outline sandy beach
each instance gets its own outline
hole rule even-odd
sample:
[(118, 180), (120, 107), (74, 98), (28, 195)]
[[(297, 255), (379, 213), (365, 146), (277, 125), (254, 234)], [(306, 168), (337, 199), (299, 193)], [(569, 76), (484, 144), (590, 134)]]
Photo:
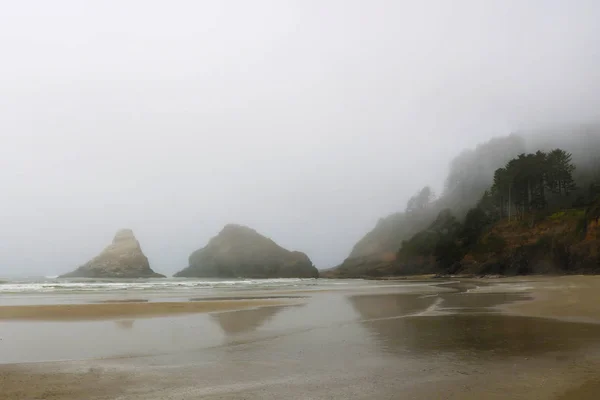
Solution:
[(65, 320), (79, 321), (84, 320), (124, 318), (155, 317), (182, 314), (201, 313), (225, 311), (284, 304), (291, 301), (285, 298), (279, 299), (241, 299), (174, 302), (149, 302), (140, 300), (130, 301), (114, 301), (92, 304), (28, 305), (0, 307), (0, 320), (60, 321)]
[(530, 292), (535, 301), (522, 302), (507, 305), (506, 309), (510, 312), (522, 315), (558, 318), (575, 321), (588, 321), (596, 324), (600, 318), (600, 309), (598, 305), (600, 298), (600, 276), (563, 276), (561, 277), (537, 277), (533, 281), (522, 279), (531, 287)]
[(5, 399), (282, 399), (522, 399), (595, 400), (600, 386), (600, 313), (596, 312), (600, 282), (597, 277), (531, 277), (520, 279), (445, 281), (391, 281), (329, 286), (314, 290), (305, 290), (300, 299), (297, 291), (276, 290), (224, 295), (213, 299), (190, 297), (197, 301), (167, 301), (149, 296), (130, 299), (117, 298), (83, 304), (15, 305), (0, 307), (0, 398)]

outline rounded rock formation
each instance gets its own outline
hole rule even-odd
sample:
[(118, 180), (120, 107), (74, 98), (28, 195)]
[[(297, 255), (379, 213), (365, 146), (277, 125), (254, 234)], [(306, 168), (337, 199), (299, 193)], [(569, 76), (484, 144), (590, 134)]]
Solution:
[(315, 278), (319, 276), (318, 271), (306, 254), (301, 252), (285, 250), (270, 239), (245, 226), (229, 224), (219, 234), (211, 239), (207, 246), (192, 253), (189, 259), (189, 266), (175, 275), (177, 277), (211, 277), (244, 278)]

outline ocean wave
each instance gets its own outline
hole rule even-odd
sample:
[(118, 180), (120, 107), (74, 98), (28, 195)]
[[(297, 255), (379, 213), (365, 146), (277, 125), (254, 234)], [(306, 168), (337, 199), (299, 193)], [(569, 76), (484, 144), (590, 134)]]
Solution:
[(286, 278), (278, 278), (276, 279), (255, 279), (221, 280), (214, 279), (206, 280), (180, 280), (176, 279), (160, 280), (127, 280), (85, 279), (70, 280), (58, 279), (47, 279), (39, 281), (8, 281), (0, 285), (0, 293), (37, 293), (60, 292), (83, 292), (112, 291), (185, 290), (212, 289), (226, 288), (231, 289), (252, 289), (286, 287), (300, 287), (317, 285), (316, 279)]

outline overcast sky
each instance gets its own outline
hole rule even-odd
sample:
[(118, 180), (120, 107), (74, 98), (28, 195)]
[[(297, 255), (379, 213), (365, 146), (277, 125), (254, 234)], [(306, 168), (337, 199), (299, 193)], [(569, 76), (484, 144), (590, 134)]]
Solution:
[(449, 160), (461, 150), (494, 136), (538, 125), (587, 121), (597, 116), (600, 102), (600, 3), (595, 0), (401, 1), (325, 0), (107, 1), (2, 1), (0, 25), (0, 275), (51, 275), (66, 272), (87, 261), (107, 245), (118, 228), (132, 228), (156, 271), (171, 274), (187, 265), (187, 257), (229, 222), (249, 225), (289, 249), (305, 251), (319, 268), (337, 265), (347, 256), (355, 242), (374, 226), (378, 218), (404, 208), (407, 198), (426, 183), (440, 189)]

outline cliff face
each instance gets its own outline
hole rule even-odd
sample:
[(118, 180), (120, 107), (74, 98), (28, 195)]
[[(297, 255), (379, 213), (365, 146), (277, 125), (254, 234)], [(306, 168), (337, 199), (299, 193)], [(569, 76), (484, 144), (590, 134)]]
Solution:
[(139, 278), (164, 277), (164, 275), (158, 274), (151, 269), (147, 258), (143, 253), (139, 243), (136, 239), (132, 231), (128, 229), (124, 229), (117, 232), (112, 243), (102, 251), (99, 255), (70, 273), (60, 276), (64, 277), (105, 278)]
[(306, 254), (295, 251), (289, 251), (281, 247), (270, 239), (261, 235), (254, 230), (244, 226), (236, 225), (227, 225), (217, 236), (213, 237), (205, 247), (192, 253), (189, 258), (189, 266), (176, 274), (177, 277), (223, 277), (272, 278), (284, 278), (295, 277), (312, 278), (320, 275)]

